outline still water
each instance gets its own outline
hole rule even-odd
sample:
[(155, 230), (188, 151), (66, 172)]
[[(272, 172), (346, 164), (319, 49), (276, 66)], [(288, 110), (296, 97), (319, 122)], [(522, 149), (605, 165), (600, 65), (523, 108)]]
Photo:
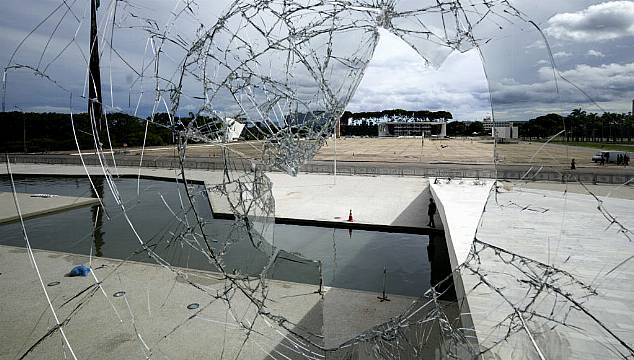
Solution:
[[(427, 247), (430, 237), (422, 235), (275, 224), (273, 240), (276, 247), (283, 250), (268, 276), (275, 279), (317, 284), (321, 276), (325, 285), (353, 289), (381, 292), (383, 288), (383, 269), (387, 269), (386, 292), (419, 297), (430, 287), (430, 265)], [(34, 248), (139, 261), (154, 262), (144, 251), (103, 178), (94, 177), (97, 192), (102, 196), (106, 212), (99, 204), (25, 220), (28, 238)], [(167, 181), (141, 179), (137, 190), (137, 179), (119, 178), (114, 181), (132, 224), (142, 240), (172, 265), (205, 270), (217, 270), (191, 243), (177, 236), (183, 233), (185, 218), (192, 224), (195, 218), (190, 208), (183, 184)], [(224, 251), (224, 267), (226, 271), (238, 271), (245, 274), (259, 274), (269, 260), (268, 256), (254, 248), (243, 229), (235, 226), (233, 221), (213, 218), (203, 185), (191, 185), (189, 190), (194, 196), (194, 207), (199, 218), (203, 219), (205, 232), (216, 252)], [(95, 197), (87, 177), (14, 177), (17, 192), (30, 193), (44, 193), (71, 196)], [(0, 226), (0, 245), (25, 246), (18, 222)], [(0, 191), (11, 191), (10, 179), (6, 176), (0, 178)], [(232, 239), (229, 247), (226, 239)]]

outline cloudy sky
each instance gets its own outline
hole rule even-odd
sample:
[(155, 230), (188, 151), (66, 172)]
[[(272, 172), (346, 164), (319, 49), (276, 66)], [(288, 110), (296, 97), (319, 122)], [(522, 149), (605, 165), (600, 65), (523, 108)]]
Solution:
[(484, 115), (491, 113), (491, 109), (487, 83), (479, 53), (474, 51), (452, 53), (439, 68), (427, 66), (418, 53), (399, 38), (386, 30), (380, 28), (380, 39), (372, 59), (357, 90), (348, 107), (349, 111), (371, 111), (396, 108), (412, 110), (425, 109), (451, 111), (455, 119), (468, 120), (481, 120)]
[[(595, 112), (607, 111), (630, 112), (634, 91), (634, 1), (593, 2), (585, 1), (559, 1), (539, 2), (539, 7), (530, 6), (531, 2), (514, 1), (517, 7), (530, 15), (543, 31), (549, 43), (554, 61), (563, 78), (558, 77), (556, 86), (546, 43), (535, 29), (527, 28), (506, 29), (508, 37), (482, 46), (497, 117), (527, 118), (547, 112), (566, 112), (577, 106)], [(358, 90), (348, 108), (355, 111), (397, 107), (407, 109), (419, 108), (444, 109), (451, 111), (457, 120), (476, 120), (491, 112), (489, 87), (479, 54), (475, 49), (464, 53), (455, 52), (437, 69), (426, 66), (415, 51), (397, 37), (383, 30), (379, 44)], [(579, 87), (583, 92), (568, 84), (566, 79)], [(511, 41), (517, 46), (509, 46)]]
[[(524, 120), (548, 112), (566, 113), (577, 106), (593, 112), (609, 111), (628, 112), (634, 95), (634, 1), (608, 1), (566, 0), (536, 1), (523, 0), (510, 2), (538, 25), (542, 33), (529, 23), (498, 17), (475, 29), (481, 49), (453, 53), (437, 68), (428, 67), (418, 53), (395, 35), (381, 28), (379, 42), (360, 83), (346, 109), (353, 111), (370, 111), (390, 108), (444, 110), (452, 112), (457, 120), (477, 120), (493, 110), (497, 119)], [(27, 111), (84, 111), (85, 67), (86, 46), (81, 45), (86, 34), (87, 2), (71, 1), (71, 8), (60, 7), (60, 0), (5, 0), (0, 25), (0, 62), (6, 65), (22, 39), (53, 11), (54, 15), (31, 35), (15, 56), (11, 64), (25, 64), (43, 71), (35, 74), (27, 69), (11, 69), (7, 74), (6, 110), (21, 109)], [(133, 113), (140, 97), (139, 114), (144, 115), (153, 110), (151, 91), (140, 96), (138, 74), (151, 56), (152, 49), (144, 32), (121, 28), (116, 30), (116, 54), (105, 50), (101, 62), (107, 69), (102, 75), (104, 83), (104, 101), (125, 112)], [(134, 19), (133, 15), (143, 15), (155, 19), (159, 25), (167, 22), (172, 1), (129, 0), (123, 9), (118, 9), (122, 22)], [(211, 23), (223, 7), (224, 1), (214, 1), (200, 9), (198, 21)], [(180, 33), (195, 33), (195, 21), (176, 23)], [(177, 57), (166, 46), (163, 61), (167, 63)], [(102, 1), (102, 14), (109, 12), (108, 1)], [(418, 1), (402, 0), (404, 6), (412, 6)], [(355, 39), (351, 38), (342, 42), (345, 47)], [(196, 108), (184, 102), (182, 109)], [(551, 54), (556, 67), (555, 72), (551, 66)], [(550, 46), (550, 52), (542, 37), (546, 37)], [(63, 49), (65, 56), (55, 57)]]

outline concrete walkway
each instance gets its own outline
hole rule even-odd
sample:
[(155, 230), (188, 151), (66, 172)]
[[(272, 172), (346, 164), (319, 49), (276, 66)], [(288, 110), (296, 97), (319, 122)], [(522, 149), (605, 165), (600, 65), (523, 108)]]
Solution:
[(360, 176), (334, 176), (313, 174), (302, 174), (296, 177), (278, 173), (268, 174), (273, 183), (273, 191), (276, 203), (276, 217), (303, 219), (311, 219), (319, 221), (340, 221), (347, 222), (350, 209), (352, 210), (354, 222), (364, 224), (425, 228), (428, 222), (427, 209), (429, 195), (429, 182), (425, 179), (417, 177), (379, 176), (374, 177)]
[[(280, 335), (288, 333), (273, 321), (258, 320), (248, 339), (245, 330), (237, 326), (233, 317), (248, 324), (255, 316), (255, 308), (238, 292), (231, 292), (231, 310), (223, 300), (214, 300), (209, 294), (220, 294), (226, 285), (219, 274), (180, 269), (181, 275), (156, 265), (99, 258), (92, 258), (92, 268), (105, 293), (96, 287), (83, 291), (96, 283), (93, 277), (63, 277), (74, 265), (91, 263), (89, 257), (57, 252), (35, 250), (34, 255), (53, 305), (61, 321), (69, 319), (63, 328), (78, 359), (137, 359), (152, 353), (152, 358), (189, 359), (268, 359), (267, 352), (281, 357), (299, 358), (299, 352), (312, 350), (298, 349)], [(324, 287), (324, 296), (317, 294), (318, 286), (269, 280), (266, 309), (272, 313), (282, 315), (291, 322), (286, 324), (307, 335), (314, 334), (313, 340), (328, 347), (334, 347), (364, 331), (401, 313), (416, 299), (391, 294), (389, 303), (378, 301), (376, 293)], [(16, 359), (55, 325), (41, 286), (24, 248), (0, 246), (0, 340), (0, 359)], [(64, 350), (59, 332), (45, 339), (29, 354), (28, 359), (45, 359), (70, 357), (68, 350)], [(193, 303), (199, 304), (199, 309), (187, 309)], [(116, 297), (115, 293), (124, 291), (124, 296)]]
[[(596, 289), (596, 295), (584, 296), (587, 291), (558, 274), (543, 278), (580, 303), (591, 314), (596, 317), (596, 322), (574, 306), (568, 315), (564, 316), (566, 307), (572, 305), (560, 297), (555, 301), (553, 296), (539, 298), (535, 310), (543, 314), (550, 314), (554, 306), (561, 312), (556, 317), (570, 326), (554, 326), (553, 322), (531, 320), (530, 325), (535, 331), (535, 340), (546, 358), (605, 359), (618, 359), (623, 357), (617, 351), (625, 350), (606, 330), (607, 328), (634, 348), (634, 262), (620, 263), (634, 255), (634, 243), (619, 231), (634, 228), (634, 200), (600, 197), (601, 204), (592, 195), (533, 189), (504, 191), (497, 193), (497, 201), (488, 201), (477, 236), (479, 240), (567, 272), (575, 279)], [(493, 326), (508, 309), (508, 302), (479, 287), (469, 297), (469, 305), (483, 346), (494, 337), (486, 336), (498, 331)], [(513, 302), (525, 305), (527, 285), (507, 275), (516, 273), (512, 266), (504, 264), (494, 252), (488, 251), (481, 254), (482, 266), (499, 288), (505, 288), (504, 294)], [(514, 335), (495, 352), (503, 358), (515, 355), (520, 347), (526, 349), (526, 354), (536, 354), (525, 332)], [(463, 280), (467, 289), (479, 282), (477, 276), (465, 275)], [(621, 225), (611, 222), (610, 216), (614, 216)], [(535, 275), (515, 274), (525, 279)], [(539, 274), (539, 270), (532, 266), (532, 270)]]
[[(47, 194), (36, 194), (16, 193), (22, 216), (24, 219), (89, 205), (99, 201), (95, 198), (74, 197), (62, 196), (47, 196)], [(0, 224), (19, 220), (19, 216), (15, 205), (13, 193), (9, 192), (0, 192)]]

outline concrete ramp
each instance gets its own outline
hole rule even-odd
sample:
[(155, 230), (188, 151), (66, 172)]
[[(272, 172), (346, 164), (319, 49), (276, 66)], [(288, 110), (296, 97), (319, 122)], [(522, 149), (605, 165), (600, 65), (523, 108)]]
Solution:
[(441, 179), (430, 179), (430, 190), (437, 204), (439, 214), (443, 224), (452, 268), (454, 269), (464, 263), (468, 256), (485, 206), (494, 181), (490, 180), (460, 179), (453, 180)]

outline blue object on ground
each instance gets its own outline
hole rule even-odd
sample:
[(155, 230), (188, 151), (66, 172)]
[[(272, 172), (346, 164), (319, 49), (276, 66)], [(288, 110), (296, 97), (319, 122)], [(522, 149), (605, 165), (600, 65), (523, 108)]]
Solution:
[(91, 268), (86, 266), (82, 264), (82, 265), (75, 266), (68, 274), (68, 276), (73, 277), (80, 276), (84, 277), (88, 275), (91, 271)]

